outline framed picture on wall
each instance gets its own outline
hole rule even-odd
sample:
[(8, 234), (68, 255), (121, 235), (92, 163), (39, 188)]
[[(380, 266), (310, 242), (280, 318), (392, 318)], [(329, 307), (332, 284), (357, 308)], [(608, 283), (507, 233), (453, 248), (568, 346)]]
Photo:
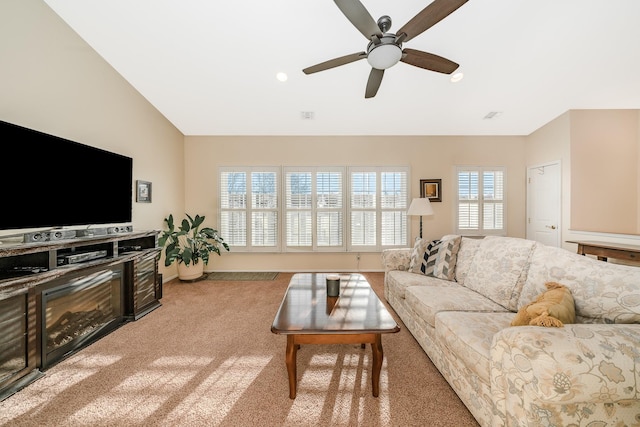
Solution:
[(442, 190), (441, 183), (442, 179), (420, 179), (420, 198), (428, 198), (430, 202), (442, 202), (441, 194)]
[(151, 203), (152, 199), (152, 186), (151, 182), (139, 180), (136, 180), (136, 189), (137, 187), (136, 196), (136, 202)]

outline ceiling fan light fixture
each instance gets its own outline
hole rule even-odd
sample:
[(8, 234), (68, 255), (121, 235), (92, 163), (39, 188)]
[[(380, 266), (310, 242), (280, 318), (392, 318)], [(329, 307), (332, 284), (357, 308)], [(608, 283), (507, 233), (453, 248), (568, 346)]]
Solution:
[(402, 58), (402, 50), (398, 45), (391, 43), (387, 44), (380, 44), (372, 46), (367, 56), (367, 60), (372, 67), (380, 70), (384, 70), (389, 68), (396, 64)]

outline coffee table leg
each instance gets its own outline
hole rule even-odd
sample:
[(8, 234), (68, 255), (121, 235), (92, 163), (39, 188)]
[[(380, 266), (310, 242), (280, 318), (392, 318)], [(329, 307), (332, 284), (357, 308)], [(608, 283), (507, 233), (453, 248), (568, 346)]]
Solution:
[[(296, 362), (297, 350), (300, 346), (294, 343), (294, 335), (287, 335), (287, 339), (286, 356), (285, 360), (288, 374), (290, 394), (290, 399), (295, 399), (296, 395), (297, 369)], [(375, 362), (375, 356), (374, 359)]]
[(379, 393), (379, 383), (380, 375), (383, 359), (383, 349), (381, 339), (381, 334), (375, 334), (375, 342), (371, 344), (373, 357), (372, 372), (372, 393), (374, 397), (378, 397)]

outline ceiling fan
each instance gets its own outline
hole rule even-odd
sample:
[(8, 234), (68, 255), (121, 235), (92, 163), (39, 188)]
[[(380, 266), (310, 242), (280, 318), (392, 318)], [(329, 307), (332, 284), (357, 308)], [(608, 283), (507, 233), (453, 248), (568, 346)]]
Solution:
[(394, 65), (399, 61), (421, 68), (446, 74), (450, 74), (458, 68), (459, 64), (437, 55), (413, 49), (402, 48), (402, 44), (419, 35), (443, 19), (463, 5), (469, 0), (435, 0), (410, 20), (395, 34), (388, 32), (391, 26), (391, 18), (385, 15), (379, 18), (377, 23), (359, 0), (334, 0), (337, 6), (349, 20), (369, 41), (366, 51), (351, 54), (326, 61), (304, 69), (304, 74), (310, 74), (344, 65), (366, 58), (372, 67), (368, 80), (365, 92), (365, 98), (370, 98), (375, 96), (380, 86), (385, 70)]

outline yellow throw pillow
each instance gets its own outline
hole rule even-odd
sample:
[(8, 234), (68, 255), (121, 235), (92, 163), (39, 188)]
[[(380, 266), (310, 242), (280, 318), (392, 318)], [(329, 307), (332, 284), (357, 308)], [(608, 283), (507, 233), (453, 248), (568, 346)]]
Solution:
[(573, 298), (569, 289), (559, 283), (553, 282), (546, 283), (547, 291), (539, 295), (534, 302), (528, 304), (520, 309), (511, 323), (511, 326), (521, 326), (530, 325), (552, 327), (561, 327), (565, 324), (575, 323), (575, 307)]

